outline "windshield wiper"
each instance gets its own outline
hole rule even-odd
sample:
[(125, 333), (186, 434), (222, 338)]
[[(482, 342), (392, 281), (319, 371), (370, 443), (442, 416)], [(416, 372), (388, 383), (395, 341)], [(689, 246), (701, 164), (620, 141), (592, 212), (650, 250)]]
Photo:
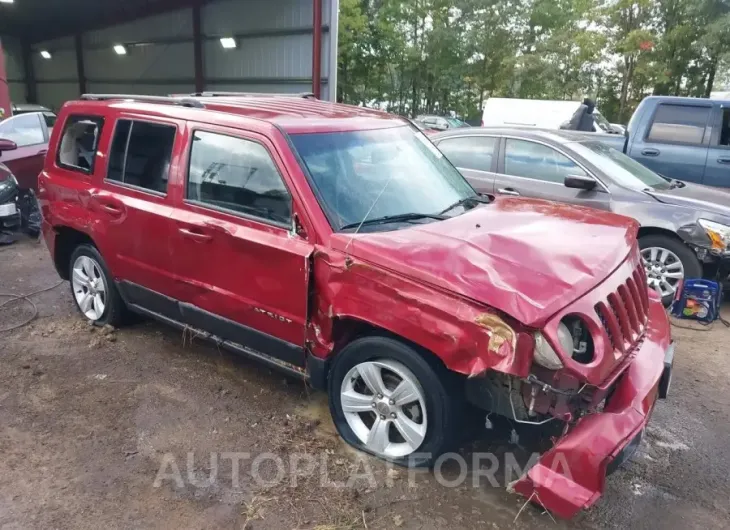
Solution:
[(478, 203), (487, 204), (491, 202), (491, 201), (487, 196), (477, 195), (469, 197), (463, 198), (449, 206), (440, 212), (439, 211), (439, 215), (442, 215), (455, 208), (466, 204), (473, 201)]
[(355, 228), (362, 226), (370, 225), (385, 224), (393, 222), (417, 220), (427, 218), (441, 220), (445, 220), (449, 218), (439, 214), (417, 213), (414, 212), (408, 213), (393, 215), (378, 217), (354, 223), (347, 224), (341, 227), (340, 230)]
[(681, 188), (685, 187), (685, 183), (681, 181), (676, 179), (672, 179), (670, 182), (670, 189)]

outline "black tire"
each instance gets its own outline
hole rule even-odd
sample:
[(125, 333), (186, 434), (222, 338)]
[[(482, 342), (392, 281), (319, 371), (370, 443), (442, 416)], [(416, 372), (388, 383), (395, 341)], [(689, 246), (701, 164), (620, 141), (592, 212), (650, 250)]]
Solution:
[[(639, 246), (642, 250), (646, 248), (655, 247), (667, 249), (676, 255), (681, 262), (684, 270), (684, 278), (701, 278), (703, 275), (703, 267), (693, 251), (681, 241), (672, 237), (663, 235), (647, 235), (639, 239)], [(661, 298), (665, 307), (669, 306), (673, 299), (673, 295), (668, 295)]]
[(78, 303), (74, 292), (73, 281), (70, 282), (72, 298), (77, 309), (86, 319), (93, 323), (93, 325), (102, 327), (108, 325), (117, 327), (124, 322), (126, 314), (126, 307), (120, 295), (104, 261), (101, 255), (94, 246), (87, 244), (82, 244), (75, 248), (70, 258), (68, 265), (68, 275), (71, 280), (73, 273), (73, 267), (79, 257), (84, 256), (89, 257), (98, 264), (106, 292), (106, 302), (104, 310), (100, 318), (94, 320), (85, 315)]
[[(349, 344), (335, 357), (328, 381), (328, 391), (330, 410), (336, 427), (340, 435), (347, 443), (360, 450), (402, 466), (431, 466), (439, 456), (450, 449), (459, 439), (461, 416), (464, 410), (463, 385), (459, 384), (458, 377), (450, 372), (435, 359), (429, 359), (411, 347), (395, 339), (379, 336), (371, 336), (358, 339)], [(427, 416), (427, 425), (425, 437), (415, 452), (409, 455), (393, 458), (377, 454), (367, 448), (359, 439), (348, 423), (342, 408), (340, 397), (343, 380), (354, 366), (364, 362), (382, 360), (396, 361), (411, 371), (417, 380), (423, 392)]]

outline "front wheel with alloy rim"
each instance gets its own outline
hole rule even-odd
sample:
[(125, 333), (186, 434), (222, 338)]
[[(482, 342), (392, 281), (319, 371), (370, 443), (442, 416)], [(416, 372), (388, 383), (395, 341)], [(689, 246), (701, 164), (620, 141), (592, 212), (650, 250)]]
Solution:
[(401, 465), (429, 465), (450, 446), (458, 432), (458, 418), (461, 412), (456, 385), (449, 384), (452, 375), (434, 359), (426, 360), (422, 354), (404, 343), (385, 337), (365, 337), (357, 340), (346, 346), (336, 357), (329, 378), (329, 398), (331, 412), (336, 426), (343, 439), (358, 449)]
[(653, 289), (662, 297), (662, 301), (665, 306), (670, 305), (678, 288), (680, 281), (686, 278), (702, 278), (702, 266), (693, 251), (682, 242), (667, 236), (659, 235), (649, 235), (639, 239), (642, 261), (646, 270), (648, 286)]
[(70, 279), (71, 289), (75, 304), (81, 313), (94, 324), (101, 326), (108, 324), (117, 326), (123, 317), (124, 305), (102, 259), (97, 249), (90, 245), (83, 244), (77, 247), (70, 258)]

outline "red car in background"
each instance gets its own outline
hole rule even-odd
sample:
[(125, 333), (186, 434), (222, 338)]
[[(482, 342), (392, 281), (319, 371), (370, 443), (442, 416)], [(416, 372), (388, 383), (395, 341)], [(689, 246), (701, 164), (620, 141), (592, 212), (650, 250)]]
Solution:
[(40, 227), (40, 215), (35, 196), (38, 186), (38, 176), (43, 166), (52, 127), (55, 122), (55, 115), (49, 111), (34, 111), (29, 108), (25, 110), (14, 107), (20, 113), (0, 122), (0, 156), (0, 229), (7, 236), (9, 232), (15, 231), (19, 225), (34, 238), (38, 234)]
[(18, 181), (18, 185), (21, 190), (32, 190), (37, 191), (38, 176), (43, 167), (45, 156), (48, 151), (48, 143), (50, 135), (48, 123), (43, 112), (33, 112), (15, 115), (0, 122), (0, 139), (8, 140), (16, 143), (17, 149), (4, 152), (2, 156), (2, 162), (12, 173)]

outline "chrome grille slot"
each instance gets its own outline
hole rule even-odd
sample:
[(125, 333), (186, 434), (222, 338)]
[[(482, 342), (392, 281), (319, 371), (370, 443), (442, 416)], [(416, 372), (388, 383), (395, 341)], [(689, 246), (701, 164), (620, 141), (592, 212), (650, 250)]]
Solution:
[(605, 300), (595, 304), (595, 310), (604, 330), (608, 336), (614, 351), (624, 353), (633, 349), (643, 333), (647, 322), (649, 305), (646, 279), (643, 268), (640, 263), (623, 281), (617, 282), (615, 289), (606, 296)]

